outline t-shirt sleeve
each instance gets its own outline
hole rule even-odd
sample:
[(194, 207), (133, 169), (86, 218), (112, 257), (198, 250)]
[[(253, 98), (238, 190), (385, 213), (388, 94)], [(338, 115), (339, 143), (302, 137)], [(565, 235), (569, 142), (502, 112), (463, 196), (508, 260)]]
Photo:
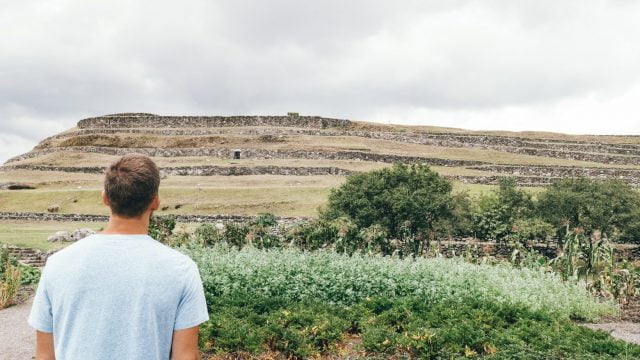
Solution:
[(209, 320), (208, 311), (201, 279), (198, 269), (195, 263), (191, 263), (188, 269), (185, 286), (185, 290), (179, 303), (174, 326), (174, 330), (178, 330), (190, 328), (198, 325)]
[(48, 292), (47, 291), (47, 287), (46, 266), (42, 273), (36, 292), (33, 302), (30, 314), (27, 321), (29, 325), (39, 331), (49, 333), (53, 333), (53, 320), (52, 307)]

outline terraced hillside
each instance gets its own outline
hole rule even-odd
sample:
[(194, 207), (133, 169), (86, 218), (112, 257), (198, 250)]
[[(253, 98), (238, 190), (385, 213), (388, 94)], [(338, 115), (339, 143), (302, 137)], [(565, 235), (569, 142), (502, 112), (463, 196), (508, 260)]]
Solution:
[[(78, 122), (77, 127), (43, 140), (31, 151), (8, 160), (0, 169), (0, 206), (0, 213), (23, 212), (46, 213), (48, 208), (63, 214), (85, 214), (106, 215), (106, 209), (100, 204), (101, 176), (103, 167), (122, 154), (134, 152), (150, 155), (161, 167), (165, 176), (162, 185), (163, 213), (202, 215), (221, 214), (251, 215), (267, 211), (282, 216), (313, 216), (331, 188), (341, 183), (347, 174), (388, 166), (395, 162), (428, 164), (443, 175), (452, 179), (458, 188), (479, 191), (495, 184), (500, 176), (515, 176), (521, 186), (534, 187), (548, 184), (555, 179), (570, 176), (620, 179), (636, 186), (640, 185), (640, 138), (627, 136), (575, 136), (541, 133), (474, 132), (456, 129), (388, 125), (306, 116), (238, 116), (226, 117), (164, 116), (142, 113), (125, 113), (85, 119)], [(16, 184), (29, 185), (35, 189), (15, 190)]]

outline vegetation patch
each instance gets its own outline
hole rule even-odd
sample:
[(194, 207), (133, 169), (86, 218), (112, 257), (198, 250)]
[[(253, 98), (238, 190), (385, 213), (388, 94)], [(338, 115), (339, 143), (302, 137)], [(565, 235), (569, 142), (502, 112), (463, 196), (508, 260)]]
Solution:
[(360, 255), (346, 256), (329, 251), (305, 252), (294, 250), (258, 250), (250, 247), (240, 250), (226, 246), (207, 248), (192, 245), (181, 248), (199, 264), (212, 319), (201, 327), (201, 346), (206, 352), (219, 354), (276, 352), (286, 357), (303, 358), (325, 354), (339, 354), (346, 340), (355, 335), (363, 340), (358, 350), (373, 356), (386, 357), (396, 355), (426, 358), (484, 357), (497, 359), (534, 358), (629, 358), (640, 356), (640, 347), (614, 340), (605, 333), (582, 328), (572, 323), (570, 319), (592, 319), (614, 312), (616, 307), (610, 302), (601, 302), (590, 296), (583, 286), (574, 282), (563, 282), (559, 276), (528, 269), (516, 269), (507, 265), (473, 265), (457, 259), (426, 258), (410, 259)]
[(14, 257), (12, 257), (7, 249), (0, 247), (0, 310), (20, 302), (20, 291), (22, 286), (27, 286), (39, 283), (40, 271), (36, 268), (20, 264)]

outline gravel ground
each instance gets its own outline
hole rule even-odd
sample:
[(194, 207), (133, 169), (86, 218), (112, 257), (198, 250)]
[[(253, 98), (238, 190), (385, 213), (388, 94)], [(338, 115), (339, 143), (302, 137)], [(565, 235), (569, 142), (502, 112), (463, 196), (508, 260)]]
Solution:
[(640, 345), (640, 323), (624, 322), (610, 322), (612, 323), (589, 324), (583, 324), (583, 326), (596, 330), (602, 330), (608, 332), (615, 338), (628, 342)]
[(27, 323), (27, 318), (31, 307), (32, 297), (29, 300), (19, 305), (10, 307), (0, 311), (0, 360), (30, 360), (34, 358), (35, 350), (35, 331)]

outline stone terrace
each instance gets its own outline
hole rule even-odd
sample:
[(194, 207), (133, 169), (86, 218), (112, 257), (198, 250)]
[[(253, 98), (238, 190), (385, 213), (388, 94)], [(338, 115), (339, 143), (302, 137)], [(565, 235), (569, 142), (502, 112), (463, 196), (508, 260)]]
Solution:
[[(479, 134), (459, 132), (435, 132), (401, 129), (380, 125), (380, 129), (366, 130), (366, 125), (348, 120), (290, 114), (286, 116), (259, 115), (251, 116), (168, 116), (145, 113), (122, 113), (83, 119), (78, 122), (78, 129), (52, 136), (44, 140), (33, 151), (11, 158), (0, 171), (26, 170), (101, 173), (101, 164), (87, 167), (67, 166), (49, 166), (45, 163), (38, 163), (37, 158), (54, 153), (78, 153), (115, 155), (136, 152), (155, 157), (179, 158), (190, 157), (232, 159), (235, 148), (209, 146), (192, 148), (148, 147), (124, 148), (97, 146), (75, 146), (59, 147), (55, 142), (62, 139), (99, 134), (117, 136), (129, 135), (170, 137), (183, 136), (198, 137), (212, 135), (226, 136), (233, 135), (256, 138), (260, 136), (293, 137), (299, 136), (361, 138), (395, 143), (433, 146), (453, 152), (457, 149), (471, 149), (534, 157), (538, 159), (555, 159), (601, 165), (597, 166), (578, 166), (505, 164), (471, 159), (457, 159), (440, 154), (436, 156), (400, 155), (377, 149), (370, 151), (348, 150), (314, 150), (294, 148), (272, 149), (255, 146), (241, 149), (242, 157), (248, 159), (289, 159), (354, 161), (376, 163), (420, 163), (461, 169), (459, 174), (446, 175), (457, 181), (473, 184), (495, 184), (502, 176), (513, 176), (523, 186), (542, 186), (565, 177), (580, 176), (598, 179), (617, 179), (640, 187), (640, 144), (605, 142)], [(186, 176), (235, 175), (306, 175), (310, 176), (347, 175), (352, 172), (339, 167), (315, 166), (207, 166), (199, 164), (194, 166), (168, 167), (164, 169), (166, 174)], [(488, 175), (469, 175), (477, 170)], [(34, 158), (36, 162), (22, 163)]]

